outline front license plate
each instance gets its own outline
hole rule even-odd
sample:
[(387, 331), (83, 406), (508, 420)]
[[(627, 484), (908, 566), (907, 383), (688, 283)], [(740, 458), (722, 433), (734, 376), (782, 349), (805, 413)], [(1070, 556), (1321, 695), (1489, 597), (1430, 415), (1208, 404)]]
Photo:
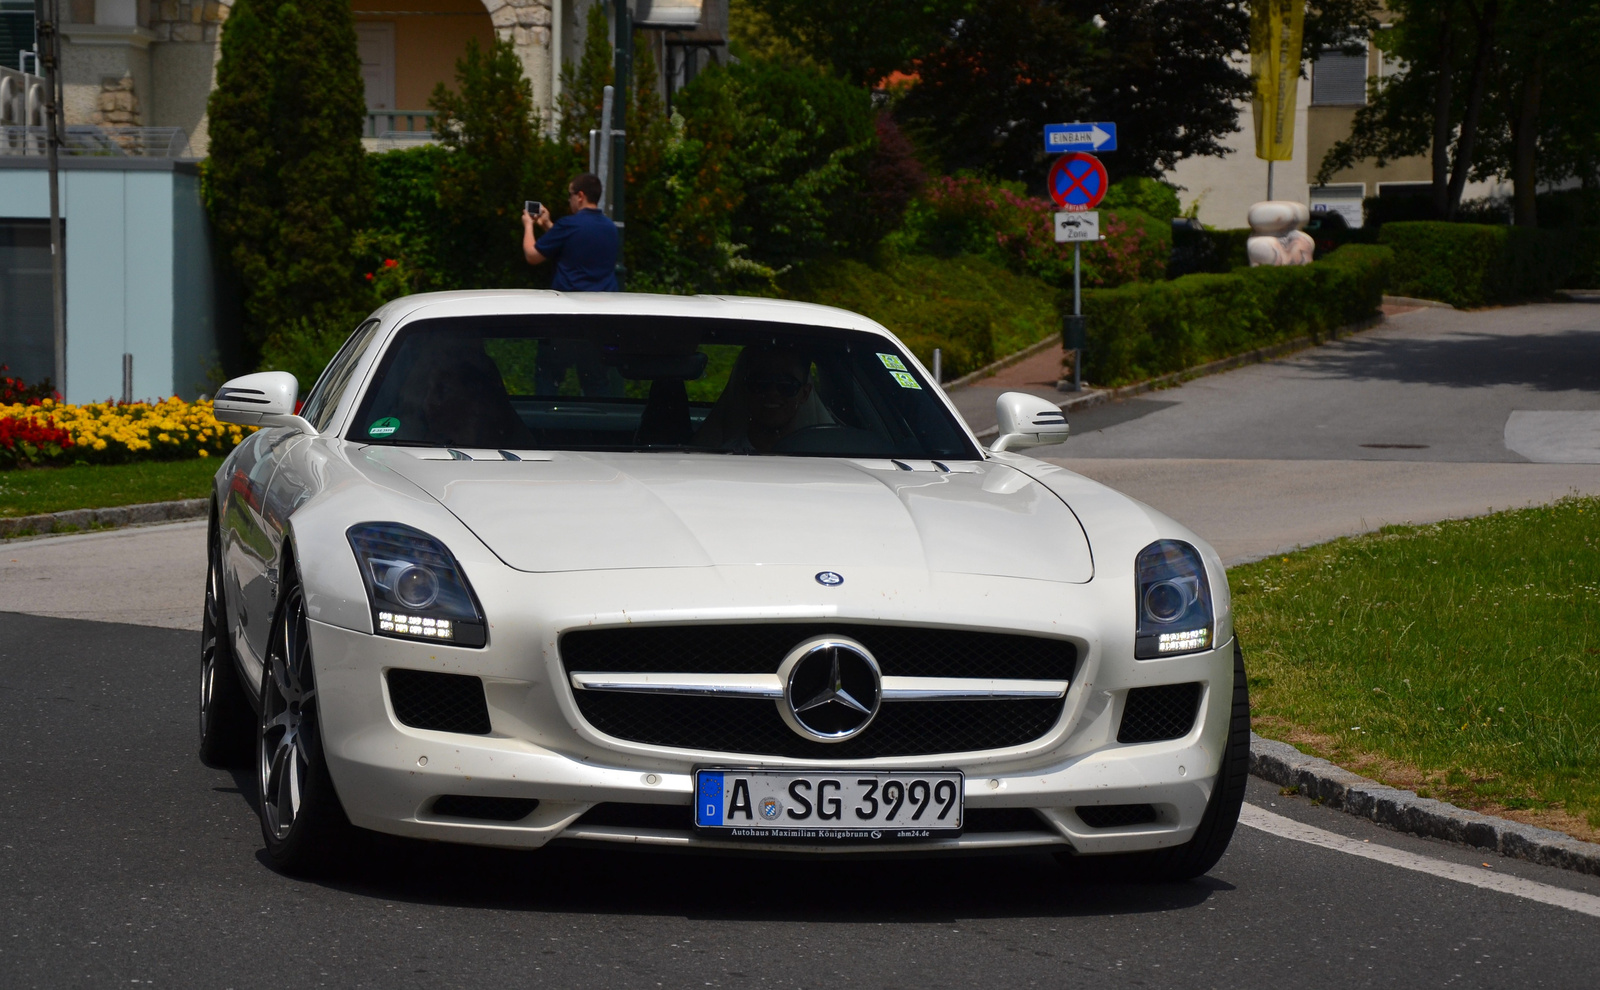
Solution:
[(741, 838), (797, 840), (881, 840), (942, 838), (960, 834), (963, 824), (963, 775), (959, 772), (831, 772), (777, 771), (708, 768), (696, 770), (696, 828)]

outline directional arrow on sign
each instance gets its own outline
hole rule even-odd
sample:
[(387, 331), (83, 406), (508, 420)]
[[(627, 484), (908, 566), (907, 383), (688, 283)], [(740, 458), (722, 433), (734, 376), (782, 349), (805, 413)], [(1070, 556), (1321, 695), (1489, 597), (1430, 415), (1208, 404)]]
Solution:
[(1045, 153), (1054, 154), (1077, 151), (1088, 152), (1114, 151), (1117, 147), (1117, 128), (1114, 123), (1106, 122), (1054, 124), (1044, 126)]

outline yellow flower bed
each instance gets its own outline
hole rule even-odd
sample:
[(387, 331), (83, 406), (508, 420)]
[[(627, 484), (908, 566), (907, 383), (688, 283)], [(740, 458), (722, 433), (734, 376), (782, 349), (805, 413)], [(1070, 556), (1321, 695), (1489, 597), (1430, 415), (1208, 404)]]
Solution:
[(214, 417), (209, 399), (191, 403), (173, 396), (156, 402), (119, 403), (110, 401), (76, 405), (60, 403), (47, 399), (31, 404), (0, 405), (0, 420), (12, 420), (15, 424), (64, 430), (72, 442), (41, 456), (26, 458), (36, 463), (121, 463), (140, 460), (172, 460), (225, 454), (256, 428), (220, 423)]

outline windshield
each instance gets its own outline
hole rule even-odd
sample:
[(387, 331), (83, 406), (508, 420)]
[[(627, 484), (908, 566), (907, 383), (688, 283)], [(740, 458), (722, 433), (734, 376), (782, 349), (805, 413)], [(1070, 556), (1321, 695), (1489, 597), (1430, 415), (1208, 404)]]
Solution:
[(661, 451), (935, 459), (979, 459), (981, 455), (913, 363), (887, 338), (857, 331), (733, 320), (628, 316), (550, 316), (435, 319), (402, 328), (367, 391), (347, 439), (378, 444), (512, 450)]

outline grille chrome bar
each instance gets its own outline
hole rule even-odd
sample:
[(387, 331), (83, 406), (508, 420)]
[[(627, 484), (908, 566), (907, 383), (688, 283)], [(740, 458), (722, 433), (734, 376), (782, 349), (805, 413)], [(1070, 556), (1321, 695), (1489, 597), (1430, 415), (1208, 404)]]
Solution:
[[(705, 674), (572, 672), (569, 679), (574, 690), (659, 695), (730, 698), (783, 699), (783, 685), (777, 674)], [(1070, 684), (1065, 680), (884, 676), (882, 680), (882, 701), (972, 701), (1058, 699), (1064, 697)]]

